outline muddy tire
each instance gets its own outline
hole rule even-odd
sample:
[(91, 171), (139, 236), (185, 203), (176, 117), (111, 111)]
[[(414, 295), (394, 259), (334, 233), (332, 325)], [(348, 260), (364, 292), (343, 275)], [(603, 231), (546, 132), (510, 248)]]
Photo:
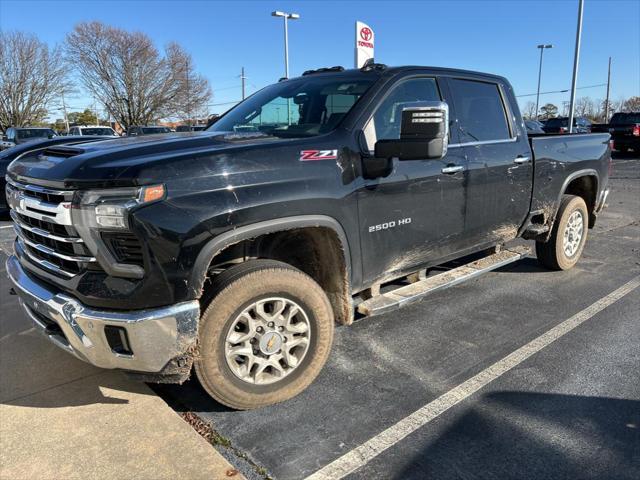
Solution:
[(288, 400), (306, 389), (314, 380), (326, 362), (333, 341), (334, 321), (332, 308), (323, 289), (308, 275), (285, 263), (268, 260), (252, 260), (230, 268), (214, 279), (212, 300), (202, 316), (199, 329), (199, 356), (195, 363), (196, 374), (204, 389), (217, 401), (232, 408), (242, 410), (253, 409)]
[(587, 237), (588, 223), (589, 219), (588, 212), (585, 202), (581, 197), (570, 195), (563, 195), (555, 222), (548, 242), (536, 242), (536, 252), (539, 263), (551, 270), (568, 270), (576, 264), (582, 253)]

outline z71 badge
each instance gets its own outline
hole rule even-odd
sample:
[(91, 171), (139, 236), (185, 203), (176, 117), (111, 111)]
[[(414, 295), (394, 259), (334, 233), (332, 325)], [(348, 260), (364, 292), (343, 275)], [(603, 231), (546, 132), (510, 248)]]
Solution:
[(304, 150), (300, 152), (300, 161), (307, 161), (330, 160), (336, 160), (338, 151), (336, 150)]

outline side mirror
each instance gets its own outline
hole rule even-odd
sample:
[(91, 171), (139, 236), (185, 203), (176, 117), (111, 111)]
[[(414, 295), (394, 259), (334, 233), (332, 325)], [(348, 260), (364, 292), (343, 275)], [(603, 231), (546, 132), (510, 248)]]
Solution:
[(8, 139), (7, 135), (3, 135), (2, 137), (2, 141), (6, 141), (4, 142), (8, 141)]
[(449, 111), (447, 102), (417, 102), (407, 105), (402, 111), (400, 139), (382, 140), (377, 141), (375, 145), (375, 156), (379, 158), (397, 158), (401, 160), (441, 159), (446, 155), (448, 145), (449, 125)]

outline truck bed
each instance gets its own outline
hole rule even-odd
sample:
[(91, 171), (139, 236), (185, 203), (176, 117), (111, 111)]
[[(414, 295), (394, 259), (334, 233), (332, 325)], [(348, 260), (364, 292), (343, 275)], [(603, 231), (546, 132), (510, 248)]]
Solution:
[(597, 183), (595, 192), (601, 192), (608, 180), (608, 173), (610, 156), (609, 133), (597, 133), (595, 134), (562, 134), (530, 135), (529, 140), (534, 157), (534, 173), (531, 212), (541, 211), (548, 215), (554, 215), (558, 207), (561, 195), (571, 180), (577, 176), (587, 174), (593, 177)]

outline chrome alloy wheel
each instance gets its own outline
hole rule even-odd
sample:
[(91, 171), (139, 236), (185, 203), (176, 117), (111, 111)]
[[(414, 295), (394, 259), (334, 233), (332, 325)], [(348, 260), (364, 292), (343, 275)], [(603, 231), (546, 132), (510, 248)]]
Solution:
[(565, 228), (563, 238), (563, 248), (564, 252), (569, 258), (574, 256), (578, 250), (583, 236), (584, 226), (584, 220), (581, 212), (576, 210), (570, 215)]
[(291, 374), (301, 363), (309, 349), (311, 332), (308, 316), (300, 306), (292, 300), (280, 297), (260, 299), (243, 310), (232, 323), (227, 333), (225, 341), (225, 358), (232, 372), (240, 379), (250, 384), (263, 385), (274, 383)]

